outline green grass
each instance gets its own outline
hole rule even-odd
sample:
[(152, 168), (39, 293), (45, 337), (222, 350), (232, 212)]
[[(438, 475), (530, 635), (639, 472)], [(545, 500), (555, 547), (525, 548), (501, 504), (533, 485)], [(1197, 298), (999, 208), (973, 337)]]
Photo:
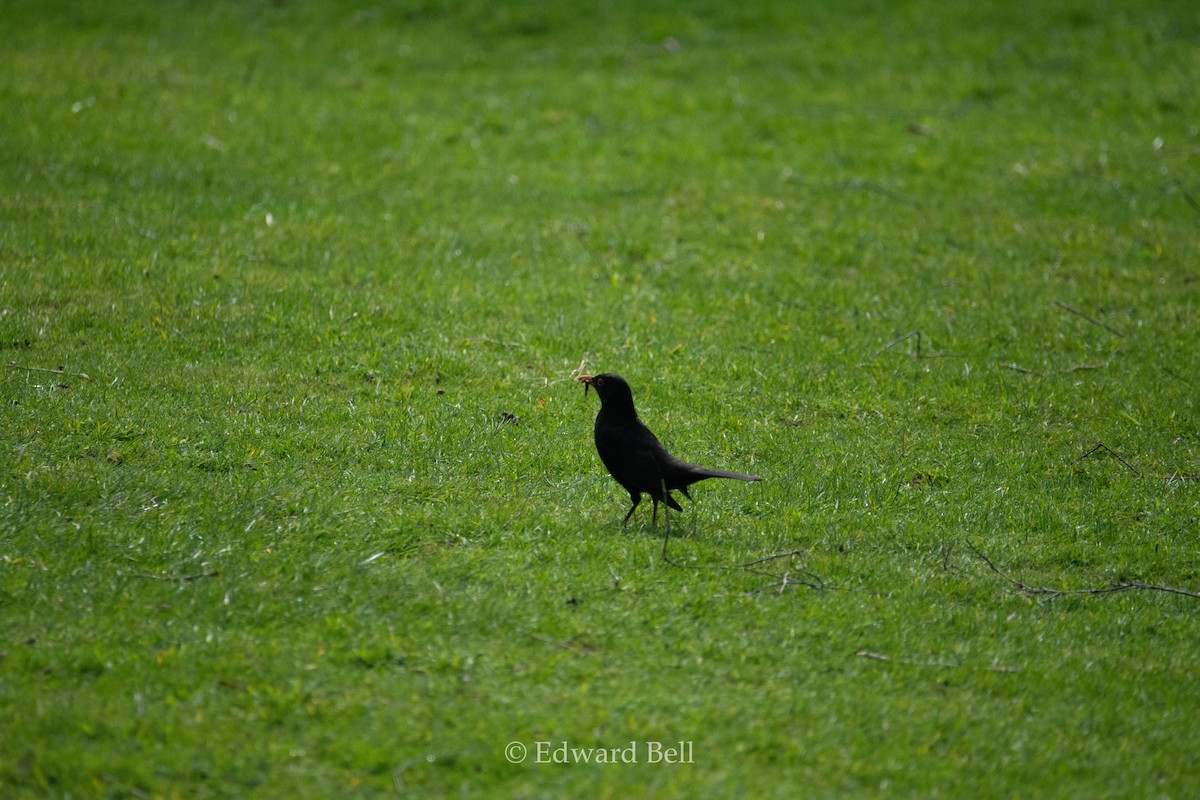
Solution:
[[(412, 3), (8, 3), (0, 23), (0, 581), (0, 788), (5, 797), (796, 797), (1189, 797), (1199, 792), (1200, 599), (1150, 590), (1058, 596), (1017, 591), (1016, 583), (1075, 591), (1136, 582), (1200, 591), (1197, 403), (1200, 351), (1200, 13), (1192, 2), (902, 3)], [(623, 373), (648, 424), (683, 458), (764, 475), (762, 484), (705, 483), (672, 523), (671, 564), (645, 507), (624, 531), (625, 494), (605, 474), (590, 440), (597, 401), (571, 379), (580, 369)], [(508, 763), (504, 747), (638, 747), (638, 765)], [(694, 764), (646, 764), (648, 742), (691, 742)], [(791, 550), (796, 557), (724, 569)]]

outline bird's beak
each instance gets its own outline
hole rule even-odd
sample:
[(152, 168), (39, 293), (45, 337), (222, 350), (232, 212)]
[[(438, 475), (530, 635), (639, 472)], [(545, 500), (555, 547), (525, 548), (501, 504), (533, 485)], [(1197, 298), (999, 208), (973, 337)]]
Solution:
[(584, 383), (585, 387), (585, 396), (587, 395), (588, 391), (592, 385), (593, 377), (588, 375), (582, 375), (577, 377), (577, 381), (578, 380)]

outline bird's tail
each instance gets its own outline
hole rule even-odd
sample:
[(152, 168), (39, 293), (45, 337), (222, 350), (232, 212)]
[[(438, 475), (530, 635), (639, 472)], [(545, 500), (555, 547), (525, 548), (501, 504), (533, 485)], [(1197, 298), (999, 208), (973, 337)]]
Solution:
[(749, 482), (761, 481), (762, 477), (735, 472), (710, 469), (697, 466), (691, 464), (690, 474), (695, 476), (695, 480), (700, 480), (708, 478), (723, 478), (734, 479)]

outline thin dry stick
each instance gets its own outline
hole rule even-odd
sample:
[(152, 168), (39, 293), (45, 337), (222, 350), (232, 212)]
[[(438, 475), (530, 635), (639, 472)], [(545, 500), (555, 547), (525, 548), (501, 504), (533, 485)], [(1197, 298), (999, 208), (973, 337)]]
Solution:
[[(776, 593), (781, 595), (790, 587), (805, 587), (819, 591), (839, 588), (825, 585), (820, 579), (815, 576), (813, 581), (793, 579), (791, 571), (786, 572), (781, 576), (775, 576), (768, 573), (758, 571), (754, 573), (764, 575), (778, 579), (778, 588)], [(758, 588), (744, 592), (744, 596), (749, 596), (762, 593), (773, 588), (777, 584), (773, 582)], [(813, 573), (804, 572), (805, 576)]]
[(1186, 378), (1184, 376), (1180, 375), (1171, 368), (1167, 366), (1164, 366), (1163, 369), (1168, 375), (1181, 381), (1190, 386), (1192, 382)]
[(918, 205), (915, 201), (882, 185), (869, 181), (860, 179), (842, 181), (832, 184), (831, 188), (838, 190), (863, 190), (877, 193), (892, 199), (912, 205)]
[(1095, 319), (1080, 310), (1061, 301), (1055, 299), (1054, 304), (1059, 307), (1071, 313), (1076, 315), (1089, 322), (1105, 329), (1117, 336), (1124, 338), (1125, 334), (1119, 330), (1101, 321)]
[(771, 561), (791, 557), (800, 557), (802, 560), (805, 552), (801, 549), (796, 549), (788, 552), (767, 556), (737, 565), (732, 568), (746, 568)]
[(857, 656), (874, 660), (919, 666), (942, 668), (955, 668), (963, 666), (959, 663), (934, 660), (921, 660), (901, 657), (894, 659), (886, 654), (870, 650), (864, 649), (856, 652)]
[(1002, 365), (1003, 368), (1016, 372), (1024, 374), (1037, 374), (1035, 370), (1023, 367), (1014, 362)]
[[(821, 577), (807, 570), (803, 551), (795, 550), (787, 553), (770, 556), (733, 567), (733, 569), (741, 569), (751, 573), (772, 578), (774, 582), (744, 593), (748, 595), (756, 594), (769, 590), (777, 583), (778, 587), (777, 594), (783, 594), (789, 586), (805, 586), (819, 591), (832, 588), (840, 588), (828, 586)], [(800, 569), (795, 569), (789, 566), (782, 574), (773, 573), (766, 570), (752, 568), (756, 565), (785, 557), (799, 558), (801, 563)], [(807, 577), (808, 581), (797, 579), (797, 575)]]
[(62, 376), (77, 377), (90, 382), (92, 381), (91, 377), (84, 373), (80, 372), (67, 372), (64, 367), (53, 368), (35, 367), (20, 365), (15, 362), (7, 362), (6, 367), (10, 369), (22, 370), (32, 372), (42, 372), (54, 374)]
[(559, 647), (565, 650), (583, 655), (590, 655), (592, 651), (587, 646), (581, 647), (571, 642), (552, 638), (540, 635), (524, 629), (519, 629), (519, 632), (534, 640)]
[(1102, 450), (1108, 453), (1114, 457), (1124, 466), (1135, 474), (1140, 476), (1139, 471), (1123, 459), (1120, 455), (1110, 448), (1103, 442), (1098, 440), (1095, 446), (1076, 460), (1080, 461), (1091, 456), (1095, 452)]
[(1045, 596), (1051, 599), (1061, 596), (1074, 595), (1101, 596), (1134, 590), (1155, 591), (1185, 596), (1200, 599), (1200, 593), (1169, 586), (1136, 582), (1115, 583), (1105, 587), (1078, 589), (1062, 589), (1040, 586), (1033, 586), (1010, 576), (1001, 569), (972, 543), (968, 540), (967, 545), (992, 571), (1014, 586), (1018, 591), (1030, 595)]
[(853, 179), (827, 183), (810, 180), (800, 176), (792, 177), (789, 172), (788, 178), (792, 181), (804, 186), (819, 189), (828, 189), (837, 191), (858, 190), (874, 192), (894, 200), (915, 206), (920, 205), (917, 201), (880, 184), (863, 179)]
[(955, 542), (951, 542), (942, 544), (942, 569), (947, 572), (961, 572), (951, 563), (951, 559), (955, 546)]
[[(771, 578), (773, 582), (744, 593), (748, 595), (758, 594), (777, 586), (779, 595), (792, 586), (804, 586), (817, 590), (836, 589), (841, 587), (827, 585), (821, 577), (807, 570), (804, 566), (804, 551), (800, 549), (771, 555), (734, 565), (714, 564), (683, 564), (666, 557), (666, 539), (664, 539), (664, 561), (672, 566), (727, 571), (742, 571)], [(789, 566), (783, 573), (776, 573), (763, 569), (757, 569), (756, 566), (786, 558), (791, 559), (800, 558), (802, 567), (798, 570)], [(796, 576), (804, 576), (809, 580), (800, 580)]]
[(893, 349), (898, 344), (911, 338), (915, 338), (915, 348), (913, 353), (906, 353), (902, 354), (919, 361), (924, 358), (962, 358), (966, 355), (955, 353), (923, 353), (921, 348), (922, 334), (920, 330), (915, 330), (889, 341), (885, 346), (875, 353), (876, 358), (885, 352)]
[(885, 352), (890, 350), (896, 345), (912, 337), (916, 336), (916, 355), (904, 354), (920, 359), (920, 331), (912, 331), (890, 341), (882, 348), (876, 352), (875, 357), (877, 357)]
[(218, 571), (211, 571), (209, 572), (184, 575), (142, 573), (139, 572), (127, 573), (131, 577), (152, 580), (183, 582), (190, 582), (210, 578), (218, 577), (221, 573)]
[(803, 557), (803, 550), (795, 550), (767, 556), (744, 563), (731, 565), (719, 564), (697, 565), (687, 565), (695, 569), (732, 570), (744, 570), (758, 574), (769, 575), (773, 577), (778, 577), (775, 573), (771, 573), (764, 570), (755, 570), (750, 568), (763, 563), (789, 557)]
[(766, 575), (779, 578), (778, 574), (760, 569), (752, 569), (757, 565), (784, 558), (800, 557), (803, 564), (803, 550), (794, 550), (784, 553), (776, 554), (747, 562), (731, 565), (698, 565), (698, 568), (706, 568), (722, 570), (742, 570), (756, 574)]
[[(881, 652), (865, 649), (856, 652), (854, 655), (872, 660), (917, 666), (940, 668), (957, 668), (968, 666), (962, 663), (934, 660), (922, 660), (902, 657), (894, 658)], [(1022, 668), (1002, 665), (989, 665), (981, 668), (991, 671), (1006, 673), (1018, 673)]]

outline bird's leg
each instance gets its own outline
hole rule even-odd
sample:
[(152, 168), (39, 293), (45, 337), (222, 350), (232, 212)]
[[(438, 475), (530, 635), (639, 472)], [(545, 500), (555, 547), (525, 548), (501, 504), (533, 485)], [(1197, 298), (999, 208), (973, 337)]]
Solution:
[[(667, 554), (667, 547), (670, 535), (670, 513), (669, 508), (664, 507), (664, 519), (665, 529), (662, 555), (663, 561), (669, 561)], [(666, 487), (665, 479), (661, 481), (664, 497), (668, 497)]]
[(632, 504), (622, 523), (623, 527), (626, 526), (641, 501), (641, 494), (631, 494)]

